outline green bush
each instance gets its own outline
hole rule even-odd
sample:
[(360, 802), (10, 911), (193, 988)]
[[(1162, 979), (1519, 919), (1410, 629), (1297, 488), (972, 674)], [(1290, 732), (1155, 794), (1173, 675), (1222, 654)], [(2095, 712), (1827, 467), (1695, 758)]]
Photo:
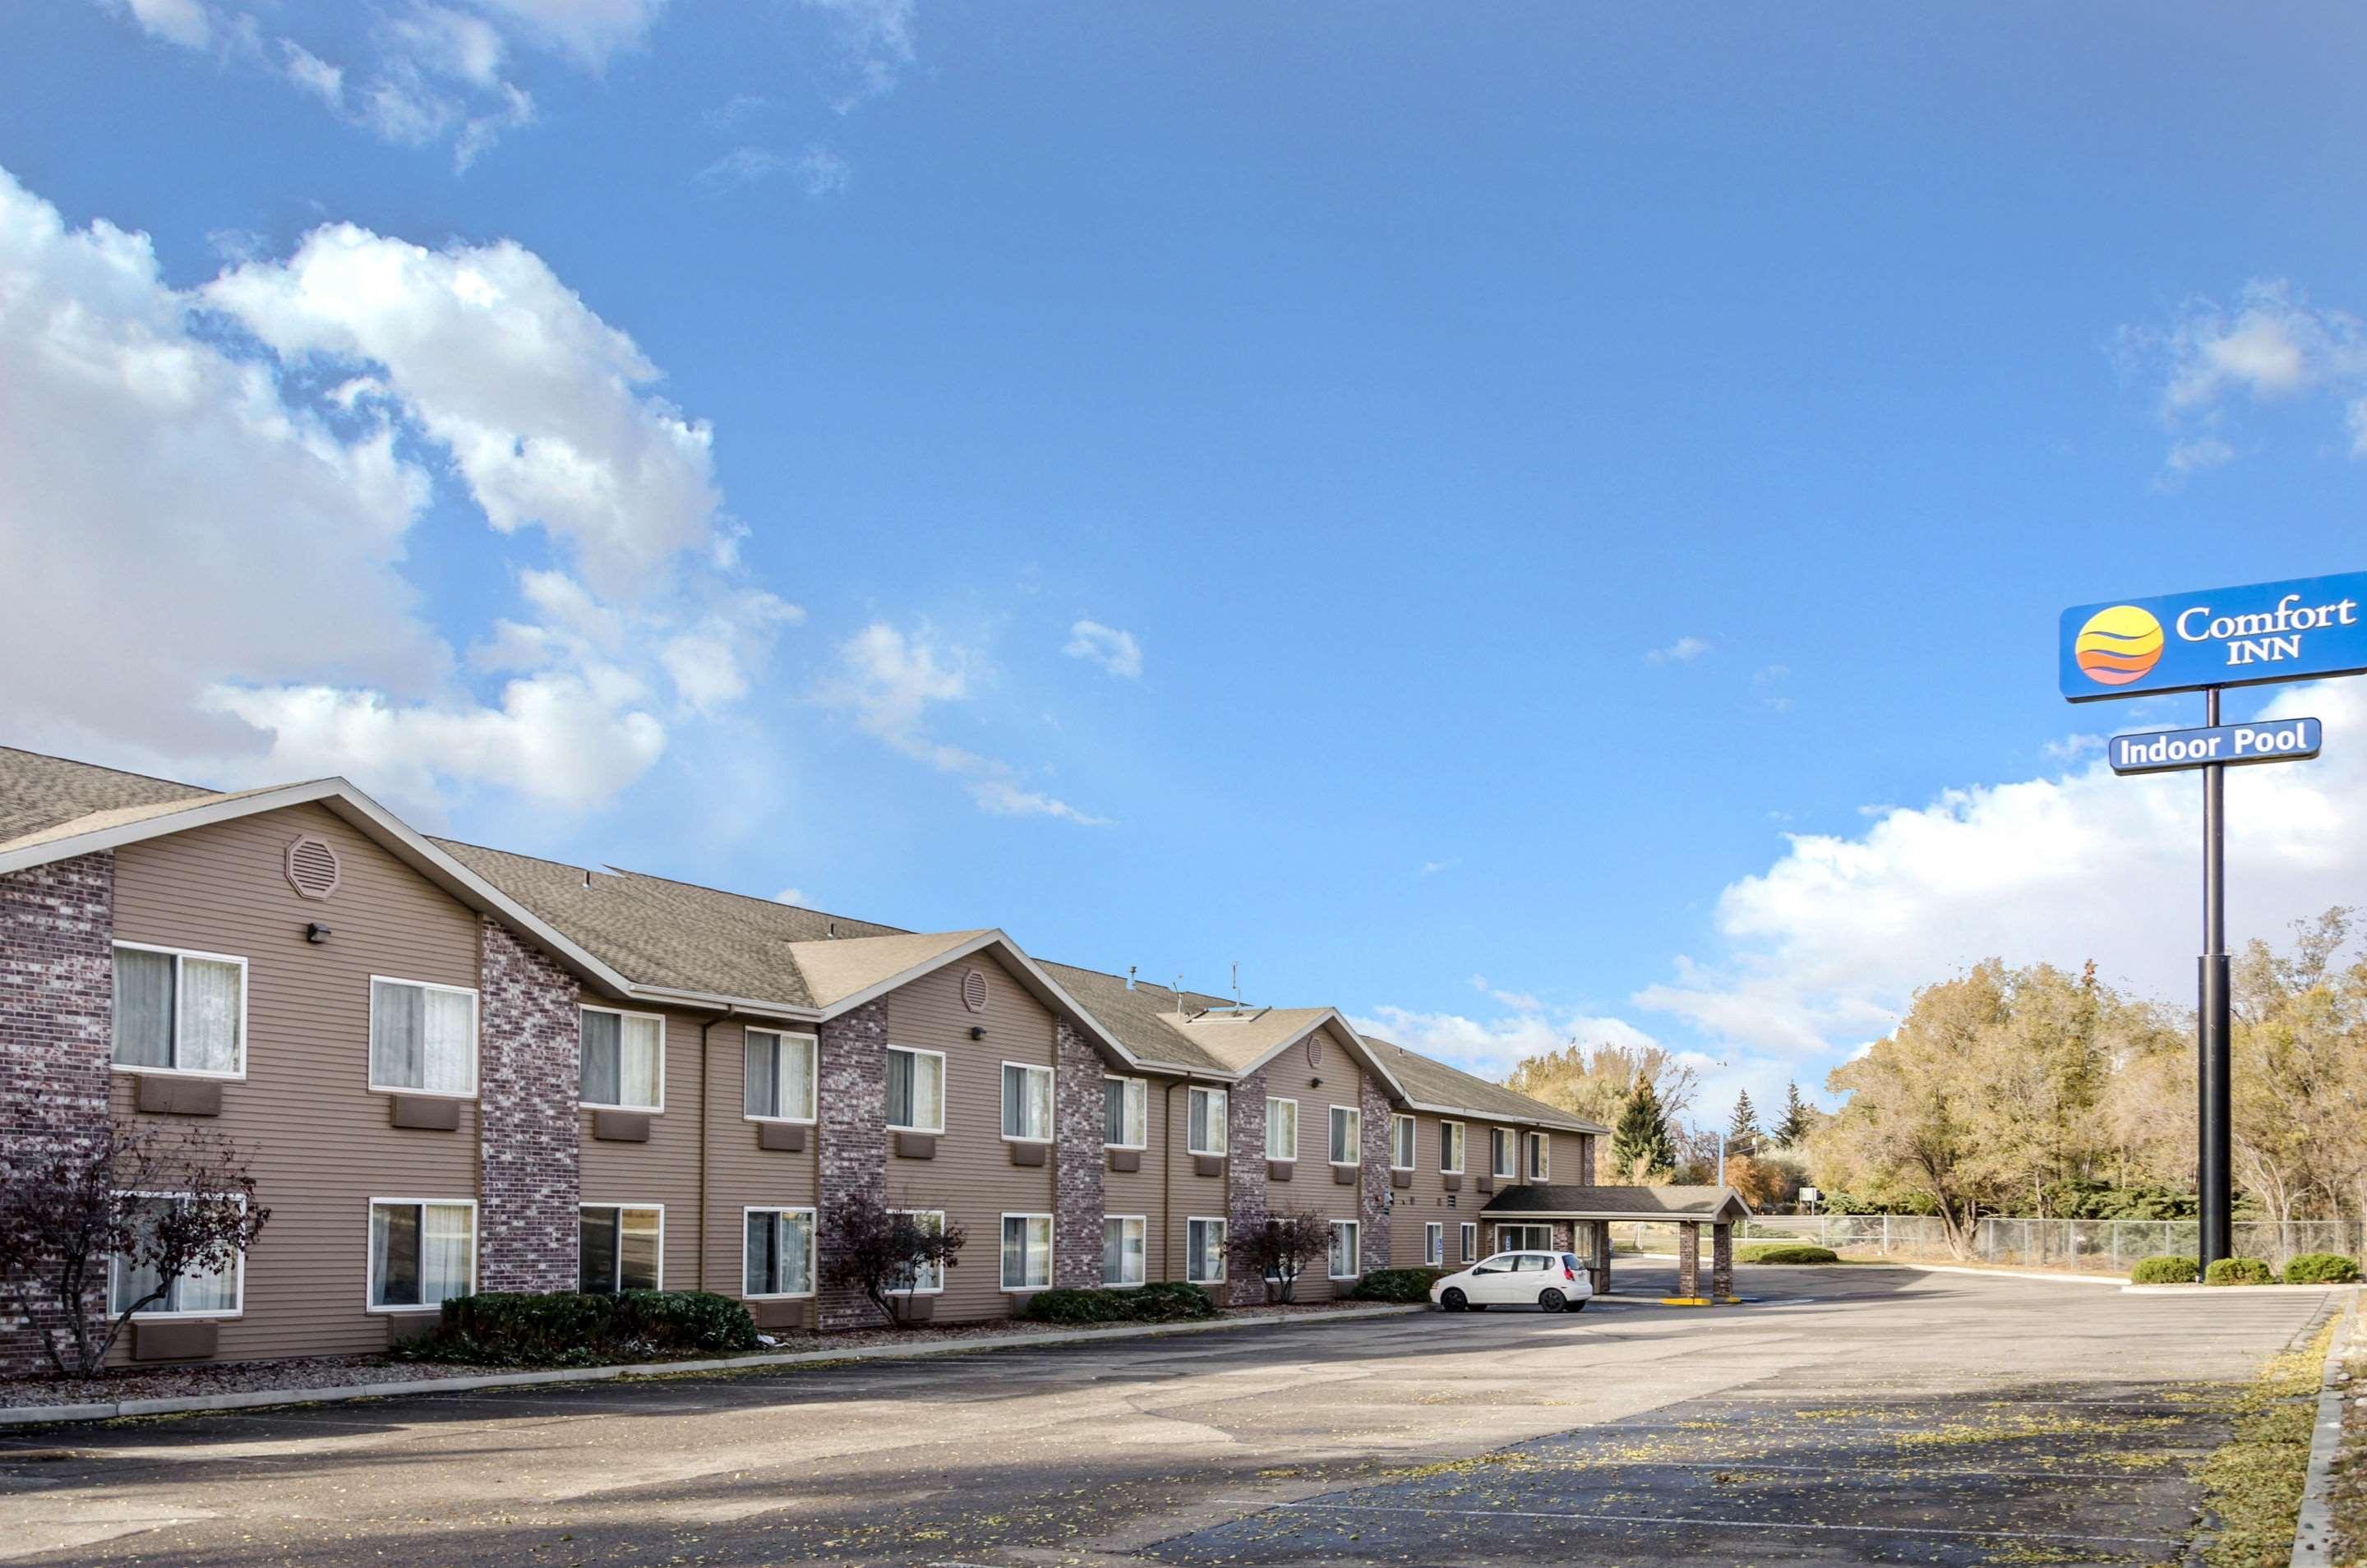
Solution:
[(436, 1329), (390, 1348), (397, 1359), (492, 1365), (586, 1366), (660, 1359), (753, 1352), (761, 1347), (753, 1321), (739, 1301), (708, 1292), (635, 1291), (613, 1293), (545, 1292), (482, 1292), (448, 1299)]
[(1129, 1322), (1164, 1322), (1200, 1319), (1217, 1315), (1220, 1308), (1199, 1285), (1182, 1282), (1161, 1282), (1131, 1289), (1055, 1289), (1035, 1293), (1022, 1305), (1016, 1315), (1033, 1321), (1071, 1325)]
[(2214, 1260), (2204, 1273), (2204, 1283), (2216, 1286), (2266, 1285), (2272, 1282), (2275, 1276), (2268, 1263), (2261, 1259), (2247, 1258), (2227, 1258)]
[(2297, 1255), (2288, 1261), (2283, 1273), (2284, 1283), (2291, 1284), (2357, 1283), (2362, 1279), (2359, 1263), (2346, 1255), (2321, 1252)]
[(2133, 1283), (2152, 1284), (2192, 1283), (2198, 1280), (2199, 1267), (2196, 1258), (2177, 1255), (2155, 1255), (2139, 1260), (2132, 1269), (2131, 1277)]
[(1835, 1250), (1819, 1245), (1800, 1243), (1781, 1243), (1740, 1247), (1736, 1254), (1738, 1262), (1759, 1264), (1832, 1264), (1840, 1261)]
[(1400, 1303), (1421, 1303), (1428, 1302), (1431, 1286), (1450, 1270), (1422, 1267), (1410, 1267), (1377, 1269), (1367, 1272), (1359, 1280), (1350, 1294), (1355, 1300)]

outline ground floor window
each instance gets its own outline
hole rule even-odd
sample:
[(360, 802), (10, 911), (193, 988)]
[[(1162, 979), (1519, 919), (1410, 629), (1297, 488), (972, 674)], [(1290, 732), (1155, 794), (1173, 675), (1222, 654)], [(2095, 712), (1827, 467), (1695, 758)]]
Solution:
[(579, 1208), (579, 1291), (589, 1293), (662, 1289), (663, 1209), (659, 1206), (584, 1205)]
[(377, 1309), (438, 1307), (446, 1298), (469, 1293), (473, 1287), (476, 1244), (476, 1204), (472, 1201), (450, 1201), (374, 1200), (370, 1204), (368, 1303)]
[(743, 1297), (808, 1296), (814, 1292), (815, 1213), (811, 1208), (751, 1208), (743, 1210)]
[(1052, 1220), (1048, 1214), (1007, 1214), (1002, 1217), (1001, 1287), (1005, 1292), (1048, 1288), (1052, 1280)]
[(1355, 1221), (1332, 1221), (1330, 1229), (1330, 1253), (1329, 1272), (1332, 1280), (1354, 1279), (1360, 1273), (1360, 1223)]
[[(944, 1286), (943, 1260), (934, 1259), (919, 1265), (895, 1280), (889, 1286), (891, 1292), (909, 1294), (929, 1294), (941, 1292)], [(943, 1234), (945, 1216), (943, 1211), (890, 1211), (891, 1217), (909, 1218), (918, 1229), (934, 1235)]]
[(1460, 1247), (1461, 1260), (1467, 1264), (1477, 1260), (1478, 1255), (1478, 1224), (1470, 1222), (1460, 1224)]
[[(242, 1309), (243, 1258), (234, 1258), (221, 1270), (189, 1270), (172, 1282), (162, 1298), (140, 1309), (139, 1316), (233, 1314)], [(154, 1268), (137, 1265), (130, 1256), (119, 1255), (109, 1260), (109, 1313), (118, 1316), (158, 1290), (162, 1276)], [(190, 1201), (184, 1196), (141, 1196), (130, 1202), (132, 1224), (148, 1234), (171, 1210)]]
[(1105, 1216), (1103, 1281), (1107, 1286), (1134, 1286), (1146, 1282), (1146, 1219), (1142, 1216)]
[(1425, 1223), (1424, 1231), (1424, 1262), (1426, 1266), (1436, 1267), (1444, 1261), (1444, 1235), (1443, 1224), (1438, 1222)]
[(1192, 1218), (1187, 1221), (1186, 1247), (1186, 1278), (1189, 1282), (1206, 1284), (1224, 1281), (1227, 1247), (1225, 1220), (1217, 1218)]
[(1527, 1250), (1548, 1251), (1554, 1250), (1550, 1226), (1544, 1224), (1500, 1224), (1498, 1228), (1498, 1251)]

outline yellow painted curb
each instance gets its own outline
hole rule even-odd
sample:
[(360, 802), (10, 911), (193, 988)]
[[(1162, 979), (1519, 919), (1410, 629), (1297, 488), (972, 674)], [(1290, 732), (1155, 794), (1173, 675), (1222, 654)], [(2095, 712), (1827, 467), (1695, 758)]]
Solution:
[(1709, 1306), (1716, 1303), (1708, 1297), (1670, 1297), (1660, 1299), (1660, 1304), (1674, 1306)]

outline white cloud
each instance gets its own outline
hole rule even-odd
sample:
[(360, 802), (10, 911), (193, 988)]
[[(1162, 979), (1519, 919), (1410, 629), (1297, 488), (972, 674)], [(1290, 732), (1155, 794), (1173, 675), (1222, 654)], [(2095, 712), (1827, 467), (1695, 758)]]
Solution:
[(192, 49), (204, 49), (213, 40), (212, 17), (204, 0), (117, 0), (116, 8), (127, 13), (142, 31), (159, 39)]
[(283, 70), (289, 80), (319, 98), (333, 108), (343, 109), (345, 102), (345, 73), (343, 69), (323, 60), (292, 40), (282, 39), (280, 42)]
[(516, 21), (528, 39), (565, 52), (587, 67), (597, 69), (617, 51), (641, 44), (666, 8), (667, 0), (476, 0), (484, 11)]
[(844, 189), (853, 181), (852, 166), (843, 156), (829, 149), (817, 144), (809, 146), (798, 159), (795, 169), (799, 186), (809, 197), (819, 197)]
[(1141, 650), (1138, 639), (1129, 632), (1087, 619), (1077, 620), (1070, 629), (1070, 639), (1061, 651), (1067, 656), (1098, 663), (1108, 674), (1124, 679), (1138, 679), (1142, 671)]
[(963, 780), (975, 803), (996, 815), (1050, 817), (1087, 825), (1106, 825), (1106, 819), (1090, 815), (1050, 795), (1026, 787), (1012, 765), (934, 739), (925, 724), (931, 708), (968, 699), (979, 661), (964, 649), (941, 645), (927, 630), (910, 635), (883, 622), (865, 627), (839, 647), (836, 671), (816, 694), (822, 705), (852, 714), (857, 728), (903, 754)]
[(2313, 305), (2290, 281), (2257, 278), (2246, 285), (2233, 309), (2203, 297), (2185, 301), (2164, 328), (2124, 328), (2119, 339), (2119, 353), (2130, 371), (2159, 384), (2159, 415), (2175, 438), (2165, 457), (2165, 481), (2173, 484), (2194, 473), (2229, 463), (2238, 448), (2218, 433), (2242, 402), (2262, 404), (2322, 393), (2340, 400), (2353, 456), (2367, 457), (2367, 323), (2349, 311)]
[(1448, 859), (1424, 861), (1418, 869), (1418, 874), (1424, 877), (1433, 876), (1461, 864), (1461, 857), (1453, 857)]
[(784, 888), (775, 895), (775, 901), (801, 908), (809, 907), (806, 894), (795, 886)]
[(699, 170), (695, 178), (697, 183), (718, 192), (728, 192), (762, 182), (784, 172), (793, 175), (796, 185), (806, 196), (819, 197), (844, 189), (852, 181), (852, 164), (834, 152), (814, 144), (794, 160), (768, 148), (745, 144), (721, 155)]
[(1699, 637), (1686, 634), (1667, 647), (1649, 649), (1645, 656), (1646, 661), (1657, 665), (1693, 662), (1712, 650), (1712, 644)]
[(1424, 1012), (1387, 1005), (1374, 1008), (1369, 1016), (1351, 1018), (1351, 1024), (1361, 1033), (1373, 1034), (1489, 1078), (1501, 1079), (1521, 1059), (1576, 1043), (1584, 1046), (1603, 1043), (1635, 1046), (1653, 1043), (1650, 1037), (1623, 1019), (1573, 1013), (1551, 1015), (1540, 1009), (1516, 1010), (1507, 1016), (1484, 1021), (1451, 1012)]
[(854, 78), (852, 86), (833, 105), (843, 114), (866, 100), (890, 92), (916, 61), (915, 30), (916, 0), (803, 0), (808, 6), (829, 15), (834, 22)]

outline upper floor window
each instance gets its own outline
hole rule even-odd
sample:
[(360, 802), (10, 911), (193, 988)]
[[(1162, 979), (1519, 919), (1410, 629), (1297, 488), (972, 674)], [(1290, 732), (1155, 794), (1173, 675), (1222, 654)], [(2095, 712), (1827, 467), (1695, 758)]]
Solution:
[(1048, 1142), (1053, 1136), (1054, 1094), (1054, 1073), (1049, 1066), (1008, 1063), (1002, 1066), (1002, 1137), (1014, 1141)]
[(471, 989), (373, 976), (371, 997), (370, 1088), (379, 1090), (460, 1096), (475, 1094), (478, 1045), (478, 995)]
[(1276, 1098), (1268, 1100), (1266, 1128), (1266, 1158), (1275, 1161), (1295, 1161), (1298, 1145), (1298, 1103), (1293, 1099)]
[(246, 964), (244, 958), (118, 943), (114, 950), (113, 1061), (118, 1066), (235, 1077), (244, 1074)]
[(1147, 1082), (1141, 1078), (1108, 1077), (1104, 1078), (1104, 1143), (1111, 1146), (1138, 1149), (1148, 1147), (1147, 1115)]
[(582, 1205), (579, 1209), (579, 1291), (588, 1293), (607, 1293), (631, 1290), (662, 1290), (663, 1210), (659, 1206)]
[(1458, 1174), (1464, 1170), (1466, 1128), (1462, 1122), (1444, 1121), (1440, 1124), (1440, 1168), (1443, 1173)]
[(1544, 1181), (1549, 1179), (1550, 1169), (1549, 1140), (1546, 1134), (1533, 1132), (1524, 1135), (1527, 1145), (1527, 1179), (1532, 1181)]
[(587, 1007), (582, 1010), (580, 1102), (589, 1107), (654, 1111), (663, 1110), (664, 1020), (661, 1015), (621, 1012), (614, 1010)]
[(817, 1115), (817, 1037), (750, 1028), (744, 1034), (744, 1112), (747, 1117), (761, 1120), (812, 1122)]
[(940, 1134), (944, 1131), (945, 1055), (941, 1053), (889, 1046), (887, 1053), (887, 1126), (891, 1130)]
[(1417, 1127), (1414, 1116), (1399, 1114), (1393, 1117), (1391, 1167), (1397, 1169), (1412, 1170), (1417, 1165)]
[(1511, 1179), (1516, 1176), (1515, 1151), (1512, 1132), (1501, 1127), (1489, 1128), (1490, 1154), (1490, 1174), (1501, 1179)]
[(1354, 1108), (1334, 1106), (1330, 1109), (1330, 1161), (1336, 1165), (1361, 1164), (1361, 1113)]
[(1223, 1156), (1227, 1151), (1228, 1096), (1224, 1089), (1193, 1087), (1187, 1092), (1187, 1150), (1194, 1155)]

